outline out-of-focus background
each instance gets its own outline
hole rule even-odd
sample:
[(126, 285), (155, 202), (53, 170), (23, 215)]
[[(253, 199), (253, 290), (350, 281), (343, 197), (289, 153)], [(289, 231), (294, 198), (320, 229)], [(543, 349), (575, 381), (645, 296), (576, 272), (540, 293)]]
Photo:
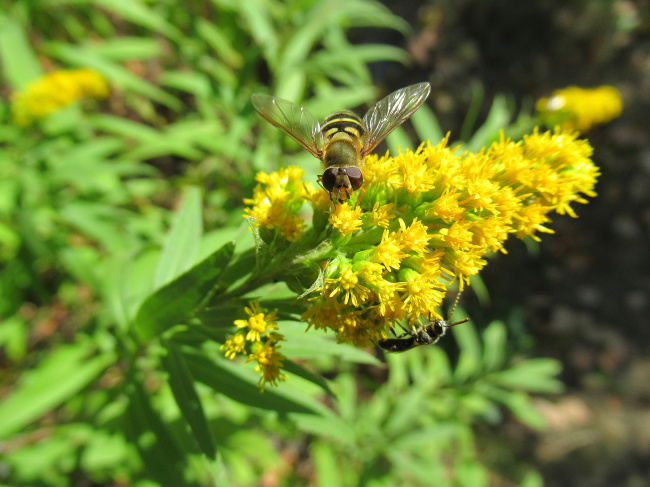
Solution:
[[(0, 1), (0, 372), (0, 484), (13, 486), (292, 485), (493, 485), (650, 486), (650, 6), (644, 1), (392, 1), (168, 0)], [(609, 84), (620, 91), (624, 107), (620, 117), (581, 134), (594, 148), (593, 160), (601, 169), (596, 198), (574, 208), (579, 217), (556, 216), (540, 242), (509, 241), (506, 254), (493, 255), (474, 286), (463, 294), (461, 305), (479, 332), (495, 320), (503, 321), (509, 337), (503, 353), (515, 363), (537, 358), (555, 358), (564, 391), (509, 397), (508, 409), (489, 404), (487, 389), (456, 383), (438, 395), (417, 381), (441, 363), (422, 358), (389, 359), (389, 366), (328, 356), (311, 364), (331, 381), (334, 394), (324, 399), (306, 386), (307, 394), (336, 411), (315, 422), (293, 396), (267, 391), (259, 403), (236, 389), (235, 371), (227, 384), (193, 374), (212, 433), (194, 443), (170, 393), (156, 347), (142, 354), (117, 296), (131, 291), (150, 274), (177, 211), (200, 190), (203, 225), (210, 242), (228, 238), (226, 229), (242, 226), (242, 199), (252, 195), (255, 173), (293, 164), (304, 167), (313, 181), (319, 169), (315, 159), (258, 119), (249, 103), (251, 93), (264, 92), (296, 101), (321, 117), (335, 109), (356, 108), (361, 113), (384, 94), (422, 80), (433, 85), (427, 105), (452, 143), (471, 139), (499, 103), (505, 133), (515, 137), (535, 114), (535, 101), (567, 86), (596, 87)], [(30, 92), (30, 83), (58, 70), (91, 70), (49, 78)], [(451, 338), (441, 344), (453, 364), (458, 357), (457, 344)], [(435, 408), (436, 423), (420, 426), (430, 407)], [(415, 148), (418, 130), (404, 124)], [(425, 357), (428, 351), (416, 350), (411, 357)]]

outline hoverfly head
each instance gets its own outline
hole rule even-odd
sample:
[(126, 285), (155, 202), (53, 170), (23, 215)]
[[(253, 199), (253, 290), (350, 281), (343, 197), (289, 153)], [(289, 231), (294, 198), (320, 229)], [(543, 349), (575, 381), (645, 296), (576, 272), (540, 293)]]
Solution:
[(344, 200), (349, 198), (351, 192), (359, 189), (363, 183), (363, 177), (361, 171), (355, 167), (339, 168), (341, 167), (331, 167), (325, 170), (321, 178), (322, 184), (326, 191), (330, 192), (330, 199), (335, 194), (337, 200), (342, 203)]

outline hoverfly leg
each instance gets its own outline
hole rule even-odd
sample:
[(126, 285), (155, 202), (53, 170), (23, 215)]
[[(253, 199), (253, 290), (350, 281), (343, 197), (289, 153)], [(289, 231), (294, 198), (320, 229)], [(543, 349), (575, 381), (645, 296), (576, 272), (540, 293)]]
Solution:
[(365, 195), (366, 193), (365, 187), (363, 187), (358, 190), (358, 193), (359, 195), (355, 203), (354, 207), (355, 211), (357, 207), (358, 206)]

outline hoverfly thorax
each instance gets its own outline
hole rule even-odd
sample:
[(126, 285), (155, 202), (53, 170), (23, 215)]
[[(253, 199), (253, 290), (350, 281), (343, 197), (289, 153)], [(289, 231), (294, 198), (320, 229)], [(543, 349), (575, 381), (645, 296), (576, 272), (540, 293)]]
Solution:
[(352, 192), (360, 189), (364, 182), (362, 171), (363, 160), (387, 135), (415, 112), (428, 97), (430, 90), (430, 83), (419, 83), (396, 91), (384, 98), (368, 111), (362, 119), (348, 111), (334, 112), (324, 120), (322, 126), (314, 116), (305, 109), (289, 101), (262, 94), (255, 94), (250, 98), (257, 113), (270, 123), (295, 139), (316, 157), (321, 160), (323, 173), (318, 179), (325, 190), (329, 192), (330, 199), (342, 202), (350, 197)]

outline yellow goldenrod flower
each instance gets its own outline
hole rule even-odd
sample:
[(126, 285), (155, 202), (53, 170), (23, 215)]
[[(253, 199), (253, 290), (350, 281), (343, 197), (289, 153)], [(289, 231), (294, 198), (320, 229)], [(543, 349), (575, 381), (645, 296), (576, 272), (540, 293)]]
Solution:
[(254, 199), (244, 199), (244, 203), (253, 206), (245, 209), (245, 216), (251, 216), (254, 225), (271, 231), (277, 228), (279, 232), (286, 240), (290, 241), (300, 238), (306, 226), (304, 219), (293, 213), (302, 205), (303, 201), (308, 195), (308, 188), (300, 181), (305, 172), (295, 167), (282, 168), (275, 173), (269, 174), (261, 172), (256, 175), (256, 179), (260, 184), (254, 190)]
[(27, 85), (24, 90), (12, 94), (11, 101), (11, 108), (14, 120), (17, 125), (26, 126), (34, 121), (43, 117), (72, 103), (81, 98), (86, 97), (101, 99), (107, 97), (109, 93), (109, 87), (107, 81), (102, 75), (91, 69), (80, 69), (78, 70), (57, 70), (47, 74)]
[(429, 239), (430, 238), (427, 233), (427, 229), (416, 217), (408, 228), (401, 218), (398, 220), (400, 225), (399, 236), (401, 246), (409, 250), (418, 254), (423, 254), (427, 247)]
[(227, 339), (225, 343), (221, 345), (220, 349), (226, 349), (226, 357), (232, 360), (237, 355), (245, 352), (246, 339), (243, 333), (237, 333)]
[(367, 300), (369, 293), (369, 289), (359, 282), (358, 272), (352, 271), (352, 264), (340, 270), (338, 279), (326, 279), (326, 289), (330, 289), (328, 297), (333, 298), (340, 292), (344, 293), (343, 304), (347, 305), (349, 303), (356, 307)]
[(347, 202), (341, 204), (337, 204), (332, 212), (329, 220), (333, 227), (337, 229), (343, 236), (353, 233), (361, 227), (362, 223), (361, 217), (363, 212), (361, 208), (352, 209)]
[(256, 300), (250, 303), (250, 307), (245, 307), (245, 311), (250, 317), (246, 320), (235, 320), (234, 324), (239, 328), (248, 330), (245, 339), (252, 342), (260, 342), (262, 334), (268, 334), (269, 330), (277, 330), (277, 323), (273, 320), (277, 320), (277, 313), (274, 311), (267, 315), (261, 312), (260, 303)]
[[(336, 203), (330, 212), (325, 208), (332, 205), (327, 192), (315, 189), (311, 184), (297, 184), (298, 170), (289, 168), (258, 178), (260, 183), (249, 203), (248, 216), (259, 212), (257, 224), (282, 233), (280, 222), (290, 217), (303, 218), (301, 203), (309, 202), (313, 210), (312, 225), (303, 219), (305, 228), (295, 234), (293, 247), (303, 254), (276, 259), (278, 268), (268, 274), (288, 283), (296, 282), (294, 274), (305, 275), (306, 269), (314, 269), (306, 310), (301, 317), (312, 328), (333, 331), (340, 341), (364, 347), (384, 337), (395, 326), (407, 327), (424, 318), (439, 317), (437, 311), (451, 282), (457, 281), (461, 288), (487, 264), (485, 257), (488, 252), (504, 251), (504, 244), (510, 235), (537, 238), (537, 234), (551, 231), (546, 227), (551, 211), (576, 216), (570, 204), (586, 202), (584, 196), (594, 196), (594, 186), (599, 173), (591, 158), (591, 148), (586, 141), (577, 139), (577, 133), (558, 129), (545, 133), (533, 132), (518, 143), (504, 138), (476, 154), (463, 153), (447, 146), (447, 138), (434, 146), (426, 142), (415, 151), (407, 150), (395, 157), (369, 155), (364, 162), (365, 192), (356, 192), (350, 202)], [(271, 212), (273, 198), (280, 202), (281, 211)], [(264, 201), (269, 209), (262, 211)], [(306, 292), (304, 286), (295, 292)]]
[(268, 341), (263, 345), (258, 345), (254, 353), (251, 353), (247, 362), (257, 360), (257, 364), (254, 370), (262, 374), (258, 383), (261, 392), (263, 393), (266, 383), (276, 387), (278, 382), (286, 381), (287, 375), (281, 372), (281, 368), (286, 357), (276, 350), (279, 348), (275, 341)]
[(392, 212), (395, 205), (391, 204), (380, 205), (378, 201), (374, 205), (372, 212), (369, 213), (369, 220), (371, 225), (381, 226), (379, 227), (387, 228), (391, 219), (395, 218), (395, 216)]
[(403, 246), (401, 243), (399, 234), (395, 232), (392, 233), (388, 230), (384, 230), (381, 242), (375, 248), (372, 257), (374, 261), (383, 265), (387, 268), (399, 269), (401, 260), (408, 256), (403, 250)]
[(571, 129), (583, 132), (588, 130), (594, 125), (605, 123), (619, 116), (622, 111), (622, 100), (619, 91), (611, 86), (603, 86), (593, 89), (588, 89), (577, 87), (569, 87), (554, 91), (551, 97), (538, 100), (536, 106), (540, 120), (549, 125), (559, 125), (564, 129)]
[(234, 324), (239, 330), (229, 338), (220, 348), (226, 350), (225, 356), (231, 360), (238, 354), (247, 354), (246, 344), (250, 342), (253, 352), (248, 354), (247, 363), (257, 359), (258, 364), (255, 368), (255, 372), (261, 371), (262, 376), (258, 384), (263, 392), (266, 382), (276, 386), (277, 381), (284, 381), (286, 377), (280, 370), (284, 356), (276, 351), (279, 347), (278, 342), (284, 340), (284, 336), (277, 332), (277, 312), (273, 311), (267, 314), (263, 313), (258, 300), (254, 300), (244, 309), (249, 318), (245, 320), (235, 320)]

